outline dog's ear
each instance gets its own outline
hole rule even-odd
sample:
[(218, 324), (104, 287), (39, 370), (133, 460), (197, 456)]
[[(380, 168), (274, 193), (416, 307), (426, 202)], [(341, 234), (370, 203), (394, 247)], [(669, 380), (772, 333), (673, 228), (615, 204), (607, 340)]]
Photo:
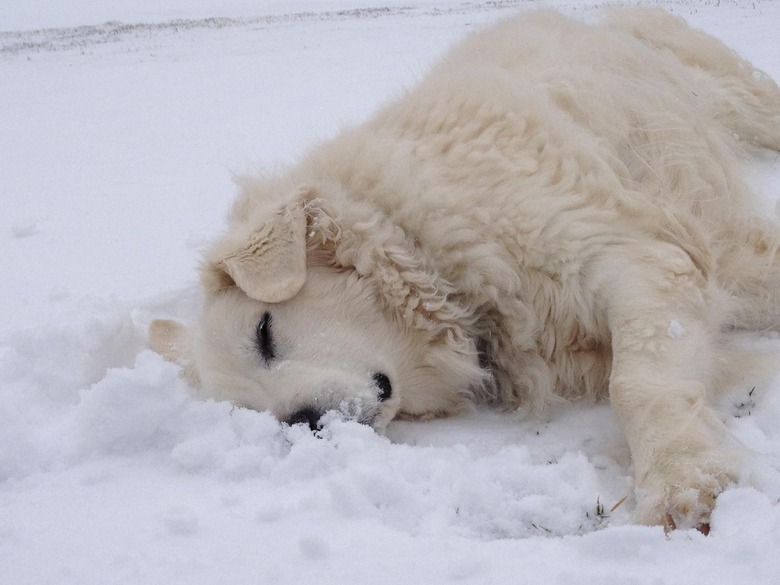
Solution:
[(160, 319), (152, 321), (149, 327), (149, 340), (150, 348), (161, 356), (167, 361), (180, 365), (183, 369), (184, 378), (194, 386), (199, 386), (199, 380), (191, 357), (191, 338), (189, 328), (177, 321)]
[(254, 210), (230, 227), (229, 231), (207, 254), (201, 275), (207, 293), (215, 293), (235, 285), (252, 299), (270, 303), (280, 302), (295, 296), (306, 280), (306, 231), (307, 223), (303, 197), (298, 193), (293, 199), (280, 208), (270, 210), (266, 207)]

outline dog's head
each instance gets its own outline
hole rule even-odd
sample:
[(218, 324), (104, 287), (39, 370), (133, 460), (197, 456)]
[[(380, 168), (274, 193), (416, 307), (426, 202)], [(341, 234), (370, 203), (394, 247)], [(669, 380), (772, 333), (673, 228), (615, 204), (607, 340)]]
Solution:
[(160, 355), (183, 366), (185, 377), (207, 397), (228, 400), (238, 405), (271, 412), (282, 421), (307, 424), (316, 429), (323, 414), (333, 411), (381, 430), (398, 412), (412, 416), (446, 415), (458, 410), (469, 390), (485, 382), (475, 347), (458, 323), (463, 313), (451, 300), (451, 287), (430, 270), (413, 241), (382, 212), (362, 202), (338, 206), (339, 191), (309, 188), (292, 189), (282, 198), (270, 196), (261, 185), (247, 184), (232, 214), (227, 232), (206, 255), (201, 274), (205, 298), (199, 318), (191, 328), (172, 321), (154, 321), (150, 328), (151, 345)]

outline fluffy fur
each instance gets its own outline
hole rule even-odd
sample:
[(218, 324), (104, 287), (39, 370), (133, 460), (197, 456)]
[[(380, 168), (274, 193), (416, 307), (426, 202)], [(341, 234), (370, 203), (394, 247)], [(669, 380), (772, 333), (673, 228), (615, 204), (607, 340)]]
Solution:
[[(152, 346), (164, 356), (183, 365), (185, 374), (206, 395), (273, 412), (279, 419), (316, 425), (321, 414), (333, 409), (380, 429), (396, 415), (427, 417), (453, 414), (472, 399), (537, 413), (562, 400), (608, 395), (626, 433), (636, 477), (636, 515), (638, 522), (690, 526), (706, 524), (714, 498), (740, 474), (740, 450), (705, 399), (725, 381), (734, 380), (739, 368), (723, 340), (730, 329), (780, 327), (780, 270), (775, 258), (779, 232), (755, 213), (737, 166), (757, 147), (780, 150), (780, 93), (775, 83), (715, 39), (658, 10), (626, 9), (611, 11), (602, 23), (588, 26), (553, 12), (527, 13), (472, 36), (446, 56), (418, 86), (364, 124), (318, 146), (296, 166), (277, 176), (244, 180), (225, 235), (207, 252), (202, 271), (205, 299), (201, 315), (192, 329), (168, 320), (152, 323)], [(378, 388), (378, 372), (389, 378), (393, 390)]]

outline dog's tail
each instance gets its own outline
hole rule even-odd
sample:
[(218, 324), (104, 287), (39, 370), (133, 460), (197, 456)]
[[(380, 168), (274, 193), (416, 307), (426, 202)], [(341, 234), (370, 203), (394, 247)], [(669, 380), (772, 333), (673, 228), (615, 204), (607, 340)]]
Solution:
[(709, 77), (701, 85), (708, 95), (698, 96), (704, 103), (708, 102), (715, 117), (745, 143), (780, 151), (780, 88), (770, 76), (755, 67), (717, 39), (701, 31), (689, 27), (682, 19), (656, 8), (616, 8), (610, 11), (606, 25), (627, 31), (637, 38), (657, 48), (671, 52), (681, 62), (693, 70), (695, 75)]

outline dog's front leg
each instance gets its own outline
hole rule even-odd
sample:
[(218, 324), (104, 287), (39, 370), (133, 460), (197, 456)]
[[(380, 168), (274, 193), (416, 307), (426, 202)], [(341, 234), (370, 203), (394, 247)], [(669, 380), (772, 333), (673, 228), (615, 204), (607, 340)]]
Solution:
[(610, 379), (610, 400), (624, 428), (634, 464), (637, 521), (648, 524), (663, 524), (669, 527), (705, 527), (716, 496), (739, 475), (739, 457), (736, 442), (707, 403), (707, 389), (718, 363), (718, 292), (709, 282), (703, 270), (683, 251), (673, 245), (653, 243), (644, 245), (621, 259), (612, 258), (603, 290), (612, 339), (613, 361)]

